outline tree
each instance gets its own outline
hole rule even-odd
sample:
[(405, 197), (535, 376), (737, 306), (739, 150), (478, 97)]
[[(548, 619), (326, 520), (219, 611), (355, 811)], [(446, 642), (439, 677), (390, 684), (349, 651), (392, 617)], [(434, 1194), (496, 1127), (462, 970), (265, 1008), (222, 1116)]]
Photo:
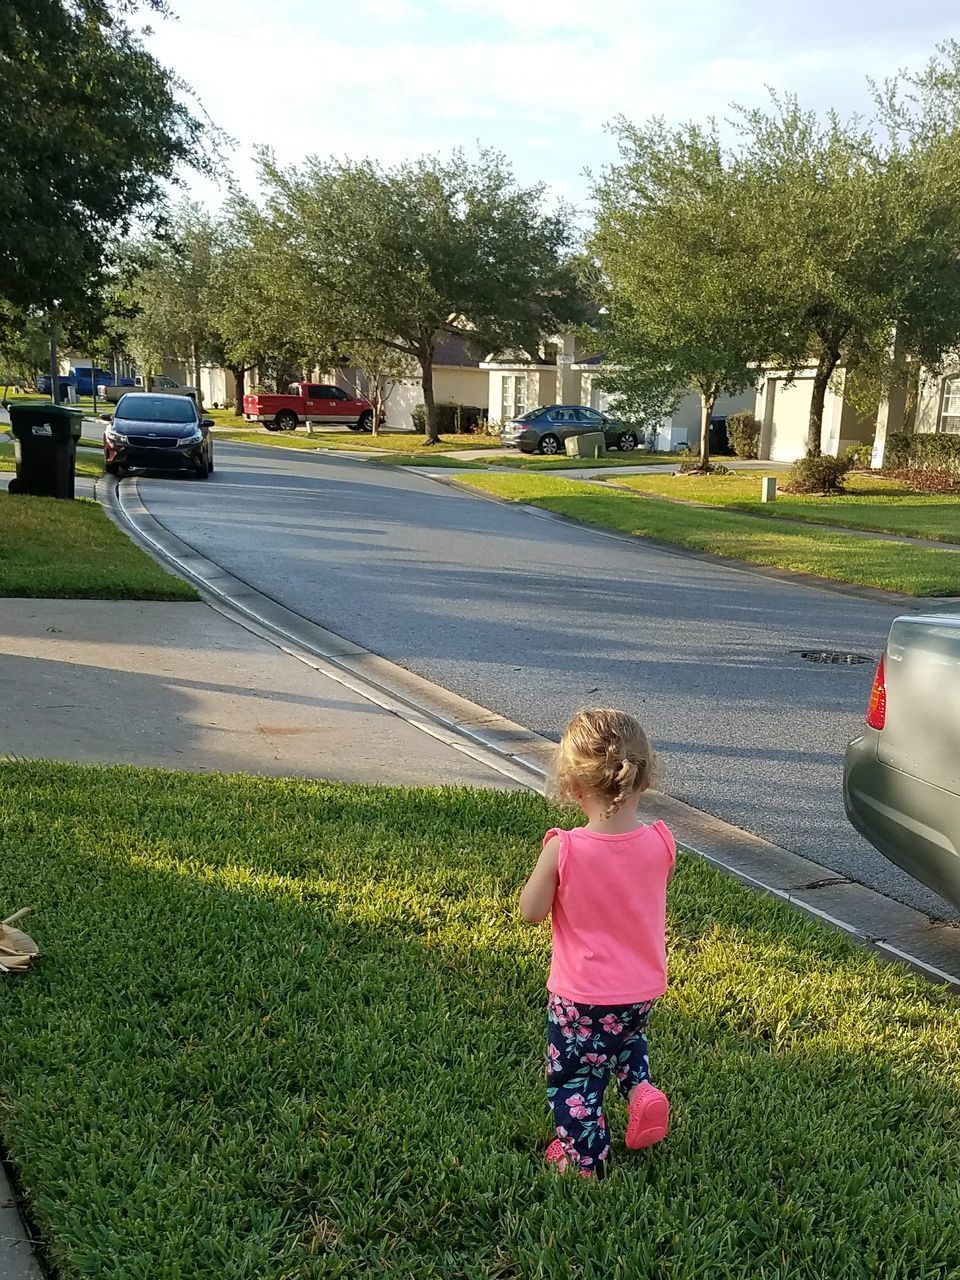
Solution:
[(740, 113), (745, 160), (762, 178), (757, 210), (765, 232), (755, 268), (779, 299), (780, 329), (762, 353), (795, 371), (806, 362), (816, 362), (808, 427), (808, 456), (820, 455), (825, 394), (836, 367), (860, 368), (881, 395), (908, 374), (903, 352), (934, 368), (960, 340), (960, 44), (945, 44), (920, 76), (899, 76), (876, 91), (877, 121), (843, 120), (833, 112), (822, 123), (814, 113), (802, 110), (794, 97), (774, 98), (772, 109)]
[(209, 330), (221, 363), (233, 373), (237, 388), (235, 411), (241, 414), (246, 377), (250, 370), (313, 365), (330, 354), (327, 350), (312, 350), (306, 323), (311, 308), (300, 277), (278, 240), (276, 227), (250, 201), (234, 197), (214, 227), (210, 277), (202, 295)]
[(286, 251), (285, 279), (297, 278), (308, 309), (315, 348), (332, 344), (344, 350), (373, 343), (415, 359), (420, 369), (429, 443), (438, 441), (432, 367), (438, 334), (446, 330), (463, 333), (490, 350), (534, 344), (539, 332), (555, 329), (568, 315), (571, 291), (563, 260), (571, 236), (563, 215), (543, 212), (543, 187), (519, 187), (503, 157), (483, 150), (473, 162), (457, 151), (447, 160), (428, 157), (386, 169), (372, 161), (354, 162), (312, 158), (292, 169), (280, 169), (268, 153), (261, 157), (269, 211)]
[(5, 315), (6, 324), (0, 322), (0, 384), (3, 388), (3, 398), (11, 385), (34, 386), (38, 376), (48, 364), (50, 351), (48, 331), (41, 316), (20, 313)]
[[(3, 216), (0, 220), (0, 297), (13, 307), (44, 312), (57, 310), (72, 321), (90, 323), (98, 314), (113, 238), (156, 203), (162, 185), (183, 162), (204, 167), (205, 127), (183, 102), (182, 85), (151, 56), (123, 18), (136, 4), (109, 0), (6, 0), (0, 11), (0, 170), (4, 174)], [(162, 0), (148, 0), (147, 7), (163, 12)]]
[(718, 394), (739, 392), (756, 380), (755, 359), (761, 337), (770, 324), (769, 301), (757, 286), (755, 265), (758, 230), (753, 213), (753, 176), (721, 146), (715, 124), (672, 127), (658, 119), (639, 127), (620, 119), (614, 127), (621, 159), (602, 174), (594, 189), (599, 214), (590, 244), (600, 272), (597, 284), (608, 312), (600, 331), (608, 366), (607, 386), (638, 415), (659, 417), (673, 409), (682, 395), (695, 388), (701, 400), (700, 466), (708, 467), (710, 422)]
[(172, 210), (163, 237), (138, 242), (133, 249), (140, 266), (127, 291), (127, 302), (133, 313), (127, 329), (129, 348), (146, 374), (152, 373), (169, 357), (188, 365), (193, 383), (199, 390), (202, 364), (219, 359), (221, 339), (211, 322), (209, 297), (215, 269), (216, 253), (216, 227), (211, 217), (198, 205), (185, 201)]
[(362, 386), (359, 379), (352, 379), (356, 395), (368, 398), (373, 406), (373, 434), (377, 434), (386, 403), (398, 383), (412, 379), (415, 375), (417, 366), (413, 357), (379, 343), (361, 343), (352, 345), (346, 366), (359, 372), (365, 381)]

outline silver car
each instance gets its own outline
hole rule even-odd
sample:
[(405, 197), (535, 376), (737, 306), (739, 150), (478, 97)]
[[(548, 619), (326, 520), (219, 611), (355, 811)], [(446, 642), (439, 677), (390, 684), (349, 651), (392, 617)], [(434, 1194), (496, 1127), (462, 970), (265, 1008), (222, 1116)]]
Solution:
[(603, 432), (607, 449), (615, 448), (625, 452), (637, 449), (641, 443), (641, 433), (636, 429), (589, 407), (576, 405), (551, 405), (539, 407), (504, 422), (501, 432), (501, 440), (505, 445), (518, 447), (522, 452), (555, 455), (564, 452), (566, 439), (588, 433)]
[(879, 663), (867, 713), (865, 731), (848, 745), (844, 776), (844, 801), (849, 820), (882, 854), (960, 909), (960, 605), (952, 604), (895, 619)]

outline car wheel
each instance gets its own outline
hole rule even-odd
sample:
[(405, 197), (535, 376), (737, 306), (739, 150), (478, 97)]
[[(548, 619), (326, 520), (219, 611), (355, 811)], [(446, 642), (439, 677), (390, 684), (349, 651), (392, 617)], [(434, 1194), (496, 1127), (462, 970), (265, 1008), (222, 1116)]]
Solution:
[(208, 479), (211, 469), (208, 461), (205, 456), (203, 460), (194, 471), (194, 476), (198, 479), (204, 480)]
[(627, 452), (632, 451), (638, 448), (639, 442), (638, 438), (635, 432), (631, 431), (627, 431), (620, 434), (618, 441), (618, 447), (620, 451)]
[(207, 464), (209, 473), (213, 473), (214, 469), (214, 456), (212, 446), (208, 451)]
[(264, 422), (262, 424), (267, 431), (274, 432), (281, 430), (281, 428), (275, 420), (271, 422)]
[(289, 410), (284, 410), (277, 414), (274, 421), (277, 430), (296, 430), (298, 423), (298, 419), (295, 413)]
[(119, 476), (121, 472), (120, 466), (115, 462), (105, 462), (104, 467), (105, 473), (115, 476)]
[(560, 440), (556, 435), (550, 434), (546, 434), (540, 440), (538, 446), (538, 450), (541, 454), (552, 456), (560, 453), (561, 444)]
[(349, 430), (357, 432), (370, 432), (372, 428), (373, 418), (373, 412), (368, 410), (362, 413), (356, 422), (350, 425)]

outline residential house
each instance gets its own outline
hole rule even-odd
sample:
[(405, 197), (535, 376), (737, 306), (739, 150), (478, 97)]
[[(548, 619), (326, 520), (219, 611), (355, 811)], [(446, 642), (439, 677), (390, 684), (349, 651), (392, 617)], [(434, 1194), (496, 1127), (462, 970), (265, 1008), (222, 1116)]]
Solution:
[[(202, 366), (200, 372), (200, 392), (203, 403), (209, 407), (229, 407), (234, 404), (236, 393), (236, 382), (233, 374), (228, 369), (217, 366)], [(194, 371), (191, 366), (168, 358), (158, 371), (186, 386), (194, 386)]]
[(960, 435), (960, 358), (954, 358), (948, 365), (944, 376), (934, 375), (921, 370), (916, 405), (915, 431), (920, 432), (939, 432)]
[[(590, 353), (577, 336), (565, 333), (543, 342), (536, 354), (520, 351), (489, 357), (481, 364), (490, 377), (489, 397), (490, 415), (505, 420), (537, 406), (553, 404), (584, 405), (604, 412), (613, 411), (610, 394), (601, 385), (605, 370), (602, 356)], [(655, 449), (669, 451), (698, 442), (701, 422), (701, 402), (698, 394), (692, 391), (683, 397), (673, 413), (665, 416), (656, 424)], [(714, 418), (724, 418), (740, 410), (753, 408), (754, 392), (748, 391), (735, 396), (720, 395), (715, 406)]]
[[(479, 357), (461, 335), (451, 332), (439, 338), (436, 345), (433, 369), (434, 398), (437, 405), (452, 404), (477, 408), (485, 417), (488, 409), (488, 376), (481, 370)], [(416, 376), (395, 384), (385, 405), (386, 421), (389, 428), (400, 430), (414, 428), (413, 413), (424, 401), (419, 371)], [(369, 386), (362, 372), (346, 364), (338, 370), (325, 375), (330, 381), (355, 394), (369, 395)]]
[[(792, 462), (806, 454), (815, 365), (802, 369), (792, 376), (788, 370), (770, 368), (763, 371), (755, 393), (755, 414), (761, 425), (759, 458), (784, 463)], [(872, 442), (876, 429), (878, 407), (864, 415), (843, 397), (849, 375), (845, 368), (836, 371), (826, 392), (822, 423), (821, 452), (840, 456), (849, 447)]]

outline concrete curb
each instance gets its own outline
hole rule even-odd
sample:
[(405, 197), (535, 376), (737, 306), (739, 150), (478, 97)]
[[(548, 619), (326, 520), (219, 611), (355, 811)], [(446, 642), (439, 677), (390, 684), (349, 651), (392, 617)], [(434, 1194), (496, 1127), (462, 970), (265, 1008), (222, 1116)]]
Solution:
[[(164, 528), (145, 507), (134, 482), (109, 480), (98, 484), (98, 495), (118, 522), (154, 555), (190, 579), (208, 602), (249, 629), (361, 693), (453, 745), (535, 791), (545, 793), (555, 742), (442, 688), (303, 618), (232, 576)], [(644, 812), (668, 822), (682, 847), (756, 889), (781, 900), (933, 980), (960, 988), (960, 927), (931, 918), (824, 867), (659, 792), (649, 793)]]
[(43, 1280), (44, 1273), (33, 1252), (33, 1243), (21, 1217), (17, 1198), (7, 1177), (3, 1164), (0, 1164), (0, 1280)]

